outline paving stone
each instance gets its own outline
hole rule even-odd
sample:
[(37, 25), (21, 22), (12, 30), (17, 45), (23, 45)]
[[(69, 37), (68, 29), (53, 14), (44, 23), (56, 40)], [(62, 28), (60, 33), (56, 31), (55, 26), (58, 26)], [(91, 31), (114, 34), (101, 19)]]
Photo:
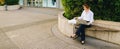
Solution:
[(61, 33), (58, 29), (56, 23), (57, 25), (57, 14), (63, 10), (56, 9), (46, 8), (25, 8), (21, 10), (5, 11), (0, 11), (1, 12), (0, 15), (1, 15), (0, 18), (0, 49), (120, 49), (119, 47), (120, 47), (119, 45), (117, 45), (110, 43), (106, 42), (96, 39), (89, 37), (87, 37), (86, 43), (85, 45), (81, 45), (78, 38), (78, 40), (73, 40), (70, 38), (62, 34)]

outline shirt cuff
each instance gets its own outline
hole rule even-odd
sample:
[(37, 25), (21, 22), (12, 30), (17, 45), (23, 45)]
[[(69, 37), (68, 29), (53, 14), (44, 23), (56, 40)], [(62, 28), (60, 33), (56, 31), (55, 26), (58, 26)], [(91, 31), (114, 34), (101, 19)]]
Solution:
[(78, 19), (83, 19), (80, 17), (78, 17)]

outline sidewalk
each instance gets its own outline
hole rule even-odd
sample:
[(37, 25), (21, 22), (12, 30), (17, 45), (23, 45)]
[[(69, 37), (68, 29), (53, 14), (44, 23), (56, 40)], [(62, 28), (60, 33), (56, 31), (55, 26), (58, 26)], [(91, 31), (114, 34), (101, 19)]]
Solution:
[(81, 49), (120, 49), (120, 46), (118, 45), (117, 45), (110, 43), (100, 40), (94, 38), (88, 37), (86, 37), (86, 44), (85, 45), (81, 45), (80, 41), (79, 40), (81, 39), (74, 40), (69, 37), (62, 34), (57, 27), (57, 24), (52, 27), (52, 31), (56, 37), (66, 42), (67, 43), (68, 43)]
[(0, 16), (1, 14), (0, 19), (0, 49), (120, 49), (120, 46), (118, 45), (113, 44), (109, 43), (99, 40), (93, 38), (87, 37), (87, 43), (85, 45), (81, 45), (79, 41), (75, 40), (73, 40), (70, 38), (62, 34), (61, 33), (58, 29), (57, 26), (57, 14), (61, 12), (62, 11), (57, 9), (41, 8), (26, 8), (21, 10), (7, 11), (0, 11)]

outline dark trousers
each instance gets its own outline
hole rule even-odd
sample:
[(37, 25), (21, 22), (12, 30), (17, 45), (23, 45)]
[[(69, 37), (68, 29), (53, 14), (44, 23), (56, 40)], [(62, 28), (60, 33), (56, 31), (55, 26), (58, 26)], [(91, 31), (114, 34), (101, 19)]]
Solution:
[(91, 25), (80, 24), (80, 25), (77, 31), (76, 30), (76, 35), (81, 37), (81, 41), (85, 41), (85, 29), (91, 27)]

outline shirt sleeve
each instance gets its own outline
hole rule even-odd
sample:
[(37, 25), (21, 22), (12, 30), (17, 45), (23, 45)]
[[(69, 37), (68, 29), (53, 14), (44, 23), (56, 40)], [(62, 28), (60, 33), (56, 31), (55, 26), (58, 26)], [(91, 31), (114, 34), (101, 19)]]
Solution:
[(91, 13), (88, 15), (90, 16), (90, 20), (89, 24), (92, 24), (94, 21), (94, 15), (95, 14)]
[(83, 19), (84, 15), (83, 17), (84, 12), (84, 10), (79, 18), (78, 16), (78, 19)]

